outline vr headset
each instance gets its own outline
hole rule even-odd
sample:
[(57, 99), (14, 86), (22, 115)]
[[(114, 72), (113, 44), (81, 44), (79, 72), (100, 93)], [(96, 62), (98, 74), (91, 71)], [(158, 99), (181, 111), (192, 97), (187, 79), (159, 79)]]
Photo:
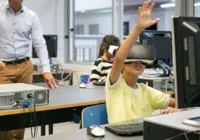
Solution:
[(135, 45), (137, 46), (133, 46), (128, 55), (124, 63), (126, 64), (133, 63), (135, 61), (139, 61), (143, 63), (145, 65), (149, 65), (153, 64), (154, 61), (156, 57), (156, 51), (155, 47), (150, 46), (144, 47), (142, 46), (144, 45)]
[(119, 46), (111, 45), (110, 45), (108, 49), (108, 52), (113, 55), (116, 55), (116, 53), (119, 48)]

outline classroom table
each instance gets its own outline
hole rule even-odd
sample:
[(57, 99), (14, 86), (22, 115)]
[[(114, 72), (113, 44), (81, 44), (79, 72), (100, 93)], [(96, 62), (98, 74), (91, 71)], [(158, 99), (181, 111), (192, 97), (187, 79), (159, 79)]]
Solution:
[[(107, 131), (104, 127), (105, 133), (105, 136), (103, 137), (94, 137), (87, 134), (87, 129), (83, 129), (71, 131), (70, 132), (60, 133), (52, 135), (46, 136), (35, 138), (27, 139), (30, 140), (143, 140), (143, 136), (119, 136), (115, 134), (110, 132), (111, 131)], [(135, 122), (135, 123), (143, 121), (143, 119), (136, 119), (138, 120), (131, 121), (121, 122), (122, 124), (127, 123), (131, 123)], [(119, 124), (121, 123), (116, 123)], [(105, 126), (101, 126), (103, 127)]]
[[(49, 134), (53, 134), (53, 124), (58, 123), (70, 121), (72, 121), (74, 114), (81, 115), (81, 112), (84, 107), (91, 106), (91, 105), (105, 103), (105, 94), (104, 87), (97, 87), (93, 86), (86, 88), (81, 89), (77, 86), (60, 86), (59, 88), (55, 89), (51, 89), (49, 95), (49, 104), (45, 105), (38, 106), (36, 107), (37, 125), (40, 126), (49, 125)], [(31, 113), (29, 109), (22, 110), (24, 109), (18, 109), (0, 110), (0, 131), (13, 130), (13, 129), (24, 128), (30, 127), (30, 123)], [(42, 135), (45, 135), (45, 127), (42, 127), (41, 132)]]

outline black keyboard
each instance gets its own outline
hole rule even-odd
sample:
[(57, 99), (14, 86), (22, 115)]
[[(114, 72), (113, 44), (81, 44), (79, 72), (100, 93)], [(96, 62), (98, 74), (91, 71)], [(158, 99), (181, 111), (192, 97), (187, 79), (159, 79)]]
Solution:
[(132, 136), (139, 135), (143, 135), (143, 123), (134, 123), (132, 124), (125, 124), (115, 125), (111, 125), (105, 126), (106, 129), (117, 134), (118, 135), (134, 135)]
[(91, 83), (93, 83), (93, 85), (100, 86), (105, 86), (105, 82), (104, 81), (98, 82), (99, 81), (95, 81)]

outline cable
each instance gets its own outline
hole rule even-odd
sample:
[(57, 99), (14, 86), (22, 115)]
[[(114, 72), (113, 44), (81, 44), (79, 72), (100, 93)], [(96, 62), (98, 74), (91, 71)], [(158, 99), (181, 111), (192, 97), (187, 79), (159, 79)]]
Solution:
[(30, 117), (30, 123), (31, 133), (31, 137), (34, 138), (33, 131), (33, 127), (32, 129), (33, 125), (33, 113), (32, 115), (31, 107), (27, 108), (29, 109), (31, 119)]
[(25, 110), (23, 106), (22, 107), (21, 113), (23, 116), (21, 117), (23, 118), (19, 120), (21, 121), (22, 119), (22, 129), (25, 129), (25, 121), (26, 119), (25, 114)]
[(200, 140), (200, 134), (199, 133), (200, 131), (200, 130), (195, 130), (197, 131), (193, 131), (185, 132), (181, 133), (170, 138), (164, 140), (177, 140), (175, 139), (183, 135), (184, 135), (185, 139), (185, 140), (189, 140), (188, 136), (187, 135), (191, 133), (198, 133), (199, 134), (199, 138)]
[(188, 138), (186, 133), (184, 133), (185, 139), (188, 140), (190, 139)]
[[(30, 104), (29, 109), (29, 111), (31, 115), (30, 124), (31, 130), (31, 134), (32, 138), (36, 138), (37, 137), (38, 131), (37, 126), (38, 126), (36, 114), (36, 108), (35, 101), (34, 97), (29, 97), (30, 100), (32, 100), (32, 104)], [(34, 131), (33, 129), (34, 126)]]
[[(60, 70), (62, 71), (61, 74), (61, 79), (60, 80), (56, 79), (58, 81), (66, 81), (67, 79), (67, 81), (71, 80), (72, 76), (72, 73), (74, 72), (69, 72), (69, 73), (65, 78), (64, 75), (66, 70), (65, 70), (59, 60), (55, 61), (54, 59), (52, 62), (53, 65), (53, 61), (54, 62), (61, 67)], [(59, 73), (58, 69), (56, 72)], [(69, 80), (69, 78), (70, 78), (70, 79)]]
[[(71, 80), (72, 76), (72, 73), (74, 72), (69, 72), (69, 73), (65, 78), (64, 75), (66, 71), (63, 67), (61, 63), (60, 64), (59, 60), (55, 61), (56, 60), (52, 60), (52, 64), (55, 64), (59, 65), (61, 67), (59, 68), (61, 72), (61, 74), (60, 79), (56, 79), (55, 77), (53, 78), (57, 81), (62, 81), (66, 82), (67, 79), (67, 81)], [(57, 70), (56, 69), (56, 73), (59, 73), (59, 70)], [(54, 62), (55, 62), (56, 63), (54, 63)], [(42, 72), (41, 73), (42, 75)]]
[(34, 113), (35, 127), (35, 131), (34, 136), (37, 137), (38, 129), (37, 125), (38, 126), (37, 120), (36, 111), (35, 99), (33, 97), (34, 109)]

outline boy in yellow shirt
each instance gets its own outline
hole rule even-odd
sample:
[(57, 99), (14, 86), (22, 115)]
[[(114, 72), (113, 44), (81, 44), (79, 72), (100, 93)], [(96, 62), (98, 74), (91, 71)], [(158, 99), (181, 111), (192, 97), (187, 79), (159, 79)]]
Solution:
[(143, 63), (144, 61), (140, 59), (134, 60), (130, 60), (128, 56), (133, 57), (133, 56), (138, 57), (142, 56), (150, 57), (148, 53), (149, 53), (147, 49), (140, 45), (135, 46), (137, 47), (131, 47), (134, 45), (137, 38), (144, 29), (160, 21), (158, 18), (154, 20), (151, 19), (151, 13), (153, 8), (155, 4), (154, 3), (150, 4), (150, 0), (147, 0), (138, 10), (138, 20), (136, 25), (131, 32), (127, 38), (123, 43), (119, 49), (117, 53), (111, 70), (107, 77), (106, 86), (105, 85), (106, 95), (106, 103), (107, 107), (108, 119), (109, 123), (122, 122), (122, 121), (131, 120), (142, 117), (146, 117), (151, 115), (153, 111), (157, 109), (166, 108), (165, 113), (173, 112), (177, 111), (172, 108), (167, 108), (168, 106), (175, 107), (175, 100), (169, 97), (169, 95), (163, 93), (146, 85), (137, 83), (138, 78), (143, 72), (145, 67)]

